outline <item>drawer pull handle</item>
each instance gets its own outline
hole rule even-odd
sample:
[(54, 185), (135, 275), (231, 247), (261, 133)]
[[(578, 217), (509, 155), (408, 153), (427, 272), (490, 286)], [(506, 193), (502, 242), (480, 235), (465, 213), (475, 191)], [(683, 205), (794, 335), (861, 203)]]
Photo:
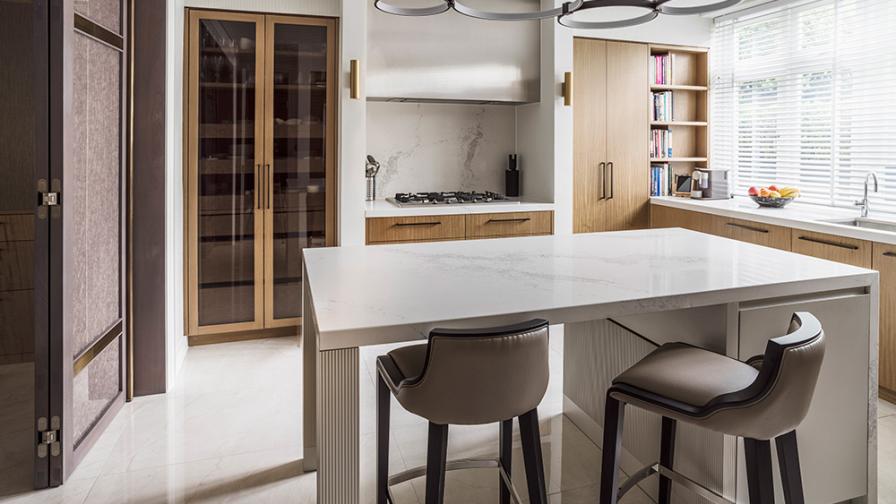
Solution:
[(896, 252), (886, 251), (888, 252), (884, 252), (883, 255), (889, 257), (896, 257)]
[(399, 227), (405, 227), (428, 226), (432, 226), (439, 225), (442, 223), (439, 221), (431, 221), (426, 222), (419, 222), (399, 223), (395, 223), (394, 226)]
[(752, 226), (736, 223), (730, 222), (726, 225), (733, 227), (747, 230), (760, 233), (768, 234), (770, 231), (767, 229), (760, 228)]
[(526, 222), (532, 220), (528, 216), (523, 218), (496, 218), (490, 219), (486, 222), (487, 224), (492, 223), (502, 223), (515, 222), (519, 223)]
[(840, 243), (822, 239), (801, 236), (797, 239), (813, 243), (821, 244), (851, 250), (858, 250), (859, 246)]

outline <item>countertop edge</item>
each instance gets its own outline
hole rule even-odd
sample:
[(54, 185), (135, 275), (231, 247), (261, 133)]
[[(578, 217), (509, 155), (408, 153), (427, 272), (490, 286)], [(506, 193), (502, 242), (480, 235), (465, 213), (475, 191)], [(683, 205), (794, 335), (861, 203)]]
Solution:
[[(871, 229), (854, 227), (815, 220), (808, 218), (797, 218), (790, 216), (773, 214), (777, 209), (755, 209), (719, 207), (729, 201), (700, 201), (677, 197), (651, 197), (651, 204), (739, 219), (748, 220), (761, 223), (845, 237), (874, 242), (896, 245), (896, 233), (890, 233)], [(859, 217), (858, 212), (850, 212), (845, 209), (830, 207), (823, 207), (813, 208), (814, 205), (794, 203), (788, 208), (792, 210), (794, 205), (799, 205), (799, 210), (810, 215), (814, 210), (820, 214), (829, 213), (843, 213), (838, 217), (821, 215), (817, 218), (823, 220), (840, 218), (846, 219)], [(747, 199), (734, 201), (743, 201), (746, 205)]]
[(462, 215), (488, 213), (504, 213), (519, 212), (552, 211), (556, 208), (554, 203), (526, 202), (498, 203), (488, 203), (468, 205), (426, 205), (407, 207), (398, 207), (384, 200), (378, 200), (374, 202), (367, 202), (365, 206), (365, 218), (390, 217), (446, 215)]

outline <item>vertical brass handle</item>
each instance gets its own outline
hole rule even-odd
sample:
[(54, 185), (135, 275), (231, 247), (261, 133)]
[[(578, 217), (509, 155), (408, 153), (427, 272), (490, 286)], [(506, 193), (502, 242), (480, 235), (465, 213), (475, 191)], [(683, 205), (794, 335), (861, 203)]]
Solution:
[(606, 179), (606, 162), (602, 162), (598, 164), (600, 172), (602, 187), (601, 196), (599, 200), (605, 199), (607, 194)]
[(266, 198), (266, 208), (269, 209), (271, 208), (271, 193), (273, 189), (273, 183), (272, 179), (273, 175), (271, 171), (271, 165), (266, 163), (265, 168)]
[(564, 106), (571, 106), (573, 101), (573, 77), (572, 72), (564, 72), (564, 81), (562, 86)]
[(261, 164), (257, 164), (255, 167), (255, 174), (254, 172), (255, 179), (255, 183), (254, 190), (256, 202), (256, 208), (261, 210), (262, 206), (262, 196), (260, 180), (261, 180)]
[(613, 199), (615, 190), (614, 185), (614, 175), (615, 171), (613, 162), (608, 162), (607, 167), (609, 168), (610, 178), (610, 194), (608, 199)]

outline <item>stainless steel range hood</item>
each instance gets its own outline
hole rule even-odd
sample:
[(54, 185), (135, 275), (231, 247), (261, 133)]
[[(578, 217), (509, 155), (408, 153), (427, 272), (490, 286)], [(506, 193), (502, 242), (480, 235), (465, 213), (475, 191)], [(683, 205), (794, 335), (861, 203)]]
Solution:
[[(366, 82), (368, 101), (443, 102), (516, 104), (538, 102), (540, 93), (540, 23), (535, 21), (496, 22), (473, 19), (451, 11), (439, 15), (423, 17), (405, 17), (384, 13), (374, 8), (372, 0), (368, 4), (368, 59)], [(491, 7), (495, 10), (512, 10), (538, 5), (538, 0), (478, 0), (477, 6)]]

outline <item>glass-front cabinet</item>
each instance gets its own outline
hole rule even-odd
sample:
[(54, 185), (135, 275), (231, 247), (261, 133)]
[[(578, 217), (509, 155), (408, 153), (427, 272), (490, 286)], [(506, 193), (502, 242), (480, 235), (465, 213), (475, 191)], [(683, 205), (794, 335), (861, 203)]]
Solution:
[(187, 323), (190, 336), (291, 326), (301, 324), (301, 249), (335, 244), (335, 20), (329, 19), (191, 10), (189, 17), (189, 73), (187, 81), (187, 268)]

